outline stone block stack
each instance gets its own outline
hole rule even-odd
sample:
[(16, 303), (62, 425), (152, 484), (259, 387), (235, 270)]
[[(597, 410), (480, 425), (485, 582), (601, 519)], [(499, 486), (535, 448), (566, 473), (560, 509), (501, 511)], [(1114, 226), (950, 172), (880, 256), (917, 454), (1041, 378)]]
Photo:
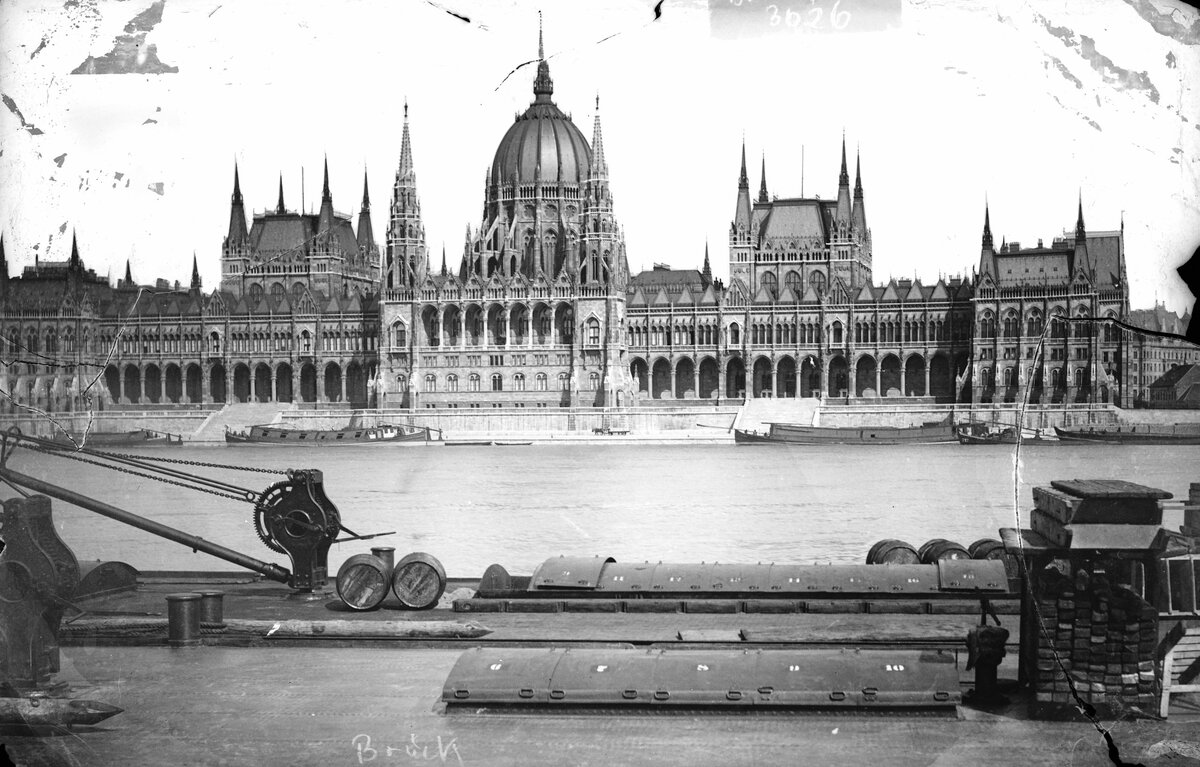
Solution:
[(1111, 585), (1103, 575), (1091, 576), (1081, 568), (1073, 580), (1048, 569), (1036, 602), (1044, 631), (1038, 631), (1036, 671), (1033, 680), (1037, 712), (1041, 716), (1068, 715), (1082, 700), (1109, 714), (1126, 712), (1132, 705), (1151, 713), (1158, 698), (1158, 677), (1156, 655), (1158, 632), (1158, 614), (1153, 605), (1125, 587)]

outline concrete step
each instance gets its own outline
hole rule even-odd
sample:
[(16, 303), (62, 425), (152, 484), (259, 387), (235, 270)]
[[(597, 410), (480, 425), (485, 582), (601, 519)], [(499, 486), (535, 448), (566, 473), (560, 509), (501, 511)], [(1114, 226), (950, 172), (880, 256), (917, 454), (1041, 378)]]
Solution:
[(226, 429), (235, 430), (243, 430), (253, 425), (275, 423), (279, 421), (283, 411), (295, 409), (292, 403), (232, 403), (213, 413), (191, 437), (191, 441), (209, 441), (218, 442), (223, 441)]

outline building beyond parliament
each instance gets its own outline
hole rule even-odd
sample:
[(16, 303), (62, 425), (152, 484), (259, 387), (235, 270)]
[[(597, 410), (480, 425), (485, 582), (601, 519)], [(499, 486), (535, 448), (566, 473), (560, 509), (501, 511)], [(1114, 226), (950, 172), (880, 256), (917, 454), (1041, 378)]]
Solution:
[(548, 63), (539, 55), (533, 102), (501, 139), (485, 180), (482, 218), (467, 233), (457, 267), (433, 267), (425, 240), (406, 110), (384, 244), (376, 243), (365, 183), (357, 225), (333, 208), (327, 165), (319, 214), (287, 209), (281, 180), (276, 207), (247, 217), (236, 167), (220, 287), (205, 294), (194, 262), (190, 285), (136, 285), (128, 268), (115, 288), (85, 266), (75, 241), (67, 262), (39, 261), (11, 279), (0, 239), (0, 330), (7, 365), (0, 374), (6, 411), (25, 405), (58, 412), (96, 406), (263, 401), (329, 403), (404, 408), (623, 406), (663, 400), (710, 401), (756, 397), (918, 398), (947, 402), (1095, 403), (1130, 405), (1141, 392), (1120, 384), (1128, 379), (1130, 335), (1096, 318), (1129, 318), (1122, 231), (1086, 231), (1080, 203), (1074, 232), (1032, 248), (994, 243), (987, 210), (975, 277), (873, 283), (871, 239), (858, 160), (851, 188), (843, 139), (837, 195), (829, 199), (769, 197), (764, 162), (757, 196), (751, 194), (744, 147), (729, 240), (729, 285), (712, 279), (707, 250), (702, 270), (655, 268), (630, 276), (622, 230), (615, 215), (597, 105), (590, 143), (554, 100)]

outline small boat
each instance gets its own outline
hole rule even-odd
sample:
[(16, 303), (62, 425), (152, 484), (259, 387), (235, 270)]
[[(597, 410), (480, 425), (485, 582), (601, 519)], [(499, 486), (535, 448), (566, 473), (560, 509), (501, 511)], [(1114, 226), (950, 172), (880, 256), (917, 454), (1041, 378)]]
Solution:
[(1200, 445), (1200, 423), (1166, 425), (1143, 424), (1127, 426), (1094, 426), (1067, 428), (1055, 427), (1055, 431), (1059, 439), (1063, 441), (1101, 444)]
[(224, 440), (229, 444), (260, 444), (330, 446), (338, 445), (409, 442), (428, 442), (442, 439), (439, 431), (434, 437), (435, 430), (420, 426), (381, 424), (373, 427), (355, 426), (331, 430), (309, 429), (294, 429), (272, 425), (254, 425), (242, 431), (232, 431), (227, 427)]
[(486, 440), (458, 440), (454, 441), (447, 441), (443, 443), (448, 447), (463, 446), (525, 446), (532, 445), (532, 441), (508, 441)]
[(147, 429), (140, 429), (127, 432), (89, 432), (78, 434), (70, 434), (60, 431), (52, 437), (54, 442), (73, 447), (79, 446), (90, 447), (165, 447), (169, 446), (176, 447), (183, 445), (181, 435)]
[[(1018, 430), (1014, 427), (978, 422), (959, 424), (956, 431), (957, 440), (961, 444), (1016, 444), (1018, 440)], [(1025, 429), (1020, 432), (1020, 443), (1057, 441), (1055, 438), (1038, 429)]]
[(920, 444), (951, 443), (956, 441), (955, 428), (952, 421), (952, 416), (948, 415), (944, 420), (911, 427), (819, 427), (785, 423), (768, 423), (769, 431), (765, 433), (735, 429), (735, 442), (739, 444), (772, 443), (797, 444)]

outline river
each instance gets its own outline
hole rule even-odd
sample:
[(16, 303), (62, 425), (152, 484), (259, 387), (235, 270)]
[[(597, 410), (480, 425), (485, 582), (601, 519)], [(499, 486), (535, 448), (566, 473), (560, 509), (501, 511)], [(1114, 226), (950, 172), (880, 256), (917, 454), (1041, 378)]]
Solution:
[[(477, 577), (494, 561), (516, 574), (528, 574), (544, 559), (561, 554), (613, 556), (619, 561), (860, 563), (873, 541), (896, 537), (917, 545), (938, 536), (967, 544), (979, 538), (996, 537), (998, 528), (1015, 526), (1012, 446), (856, 446), (610, 445), (589, 443), (566, 445), (494, 446), (352, 446), (320, 450), (267, 446), (199, 447), (142, 452), (147, 455), (260, 468), (319, 468), (345, 525), (359, 533), (397, 531), (386, 538), (337, 544), (330, 553), (330, 573), (347, 557), (378, 545), (394, 546), (397, 558), (415, 550), (438, 556), (450, 576)], [(11, 468), (57, 483), (248, 554), (287, 565), (286, 559), (267, 550), (253, 533), (251, 505), (58, 458), (19, 451), (11, 459)], [(1184, 498), (1200, 464), (1200, 447), (1030, 445), (1022, 447), (1017, 507), (1027, 528), (1033, 487), (1055, 479), (1092, 478), (1124, 479), (1154, 486)], [(236, 570), (235, 566), (56, 500), (53, 513), (60, 534), (81, 560), (120, 560), (144, 570)], [(283, 478), (232, 470), (196, 469), (257, 491)], [(1182, 517), (1178, 511), (1164, 522), (1176, 530)], [(0, 484), (0, 497), (13, 497), (11, 489)]]

